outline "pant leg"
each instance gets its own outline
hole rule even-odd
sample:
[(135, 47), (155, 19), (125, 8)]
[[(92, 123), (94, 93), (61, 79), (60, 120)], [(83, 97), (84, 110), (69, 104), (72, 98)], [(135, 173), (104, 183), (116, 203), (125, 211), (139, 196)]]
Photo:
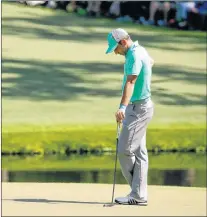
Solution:
[(132, 186), (132, 190), (130, 194), (132, 196), (138, 199), (143, 200), (147, 200), (148, 198), (147, 189), (147, 185), (148, 167), (148, 155), (146, 145), (146, 130), (147, 126), (145, 126), (145, 132), (142, 138), (141, 139), (140, 144), (138, 148), (135, 152), (136, 159), (134, 168), (133, 173)]
[(88, 3), (87, 10), (89, 12), (91, 12), (93, 7), (93, 1), (89, 1)]
[(93, 12), (100, 13), (100, 11), (101, 1), (95, 1), (94, 10), (95, 11)]
[(132, 140), (136, 124), (137, 124), (136, 116), (134, 112), (133, 111), (133, 105), (129, 104), (131, 105), (128, 105), (125, 113), (125, 118), (123, 122), (122, 129), (119, 139), (118, 146), (118, 156), (122, 172), (123, 175), (130, 186), (132, 189), (132, 180), (133, 170), (135, 162), (135, 155), (133, 152), (132, 153), (130, 148), (131, 140)]
[(182, 2), (184, 3), (180, 3), (180, 8), (181, 18), (185, 20), (187, 19), (187, 13), (189, 10), (195, 6), (195, 2)]
[(152, 118), (153, 114), (153, 105), (151, 101), (139, 105), (138, 104), (134, 105), (130, 105), (127, 107), (125, 120), (123, 122), (123, 126), (122, 131), (120, 135), (118, 147), (118, 154), (119, 160), (121, 167), (122, 173), (125, 178), (133, 191), (130, 193), (138, 199), (147, 200), (147, 180), (148, 162), (148, 158), (146, 146), (146, 132), (148, 124)]

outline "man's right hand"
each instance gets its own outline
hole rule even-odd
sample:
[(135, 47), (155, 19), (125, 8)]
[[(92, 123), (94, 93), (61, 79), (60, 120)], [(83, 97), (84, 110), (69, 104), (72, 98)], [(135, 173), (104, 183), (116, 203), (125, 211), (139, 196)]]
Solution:
[(125, 109), (120, 108), (115, 114), (116, 120), (118, 123), (122, 123), (122, 122), (125, 117)]

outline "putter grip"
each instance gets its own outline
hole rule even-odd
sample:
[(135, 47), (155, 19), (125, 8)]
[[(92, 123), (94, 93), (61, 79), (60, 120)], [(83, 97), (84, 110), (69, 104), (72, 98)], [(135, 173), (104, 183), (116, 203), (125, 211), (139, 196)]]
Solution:
[[(120, 125), (121, 124), (117, 123), (117, 140), (119, 139), (120, 131)], [(117, 142), (118, 142), (119, 141), (117, 141)]]

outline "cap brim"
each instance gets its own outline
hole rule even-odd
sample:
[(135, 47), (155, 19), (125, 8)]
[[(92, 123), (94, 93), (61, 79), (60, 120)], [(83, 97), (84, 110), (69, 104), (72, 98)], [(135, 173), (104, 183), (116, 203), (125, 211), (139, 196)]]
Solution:
[(107, 50), (106, 49), (106, 54), (110, 53), (114, 51), (118, 45), (118, 43), (112, 46), (109, 46)]

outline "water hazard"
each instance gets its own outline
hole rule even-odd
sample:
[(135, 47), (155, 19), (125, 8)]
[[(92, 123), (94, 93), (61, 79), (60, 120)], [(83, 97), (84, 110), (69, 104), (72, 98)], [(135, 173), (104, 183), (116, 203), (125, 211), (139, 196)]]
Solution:
[[(2, 182), (55, 182), (72, 183), (70, 182), (79, 183), (113, 183), (114, 171), (114, 156), (79, 156), (75, 155), (70, 157), (65, 156), (57, 157), (54, 156), (45, 158), (31, 157), (24, 158), (16, 157), (2, 157), (2, 163), (3, 167), (2, 174)], [(165, 154), (160, 156), (155, 156), (153, 155), (149, 156), (150, 162), (148, 177), (148, 185), (154, 185), (179, 186), (206, 187), (206, 159), (205, 155), (174, 154), (168, 155)], [(116, 184), (127, 184), (122, 174), (119, 164), (118, 165), (116, 176)]]

